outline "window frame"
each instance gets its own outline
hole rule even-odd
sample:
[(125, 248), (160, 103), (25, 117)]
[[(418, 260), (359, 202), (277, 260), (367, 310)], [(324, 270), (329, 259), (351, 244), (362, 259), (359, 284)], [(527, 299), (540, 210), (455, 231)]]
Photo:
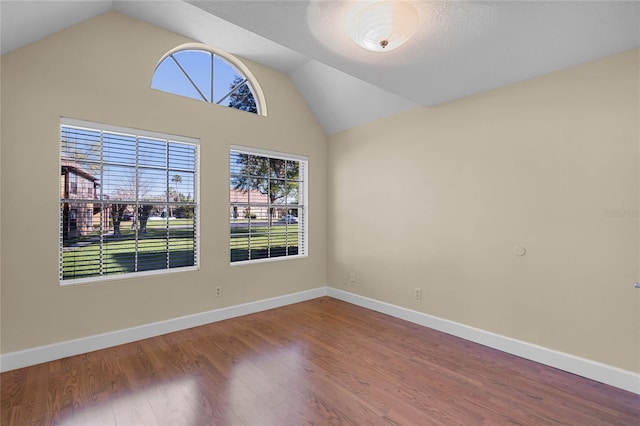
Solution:
[[(164, 54), (157, 63), (151, 78), (152, 85), (156, 73), (161, 64), (166, 60), (170, 60), (173, 55), (183, 51), (201, 51), (206, 52), (223, 60), (242, 76), (250, 89), (255, 101), (257, 112), (250, 114), (267, 117), (267, 105), (265, 96), (261, 86), (256, 78), (249, 68), (238, 58), (231, 54), (201, 43), (185, 43), (174, 48)], [(155, 90), (199, 101), (215, 105), (221, 106), (212, 100), (211, 102), (198, 99), (162, 89), (151, 87)], [(233, 109), (242, 110), (235, 108), (231, 108)]]
[[(193, 265), (147, 270), (143, 271), (103, 274), (88, 277), (64, 279), (63, 274), (63, 250), (64, 246), (63, 225), (64, 218), (62, 206), (66, 199), (61, 193), (59, 180), (58, 189), (58, 207), (59, 211), (58, 230), (59, 242), (58, 246), (59, 262), (59, 283), (61, 287), (72, 285), (76, 285), (134, 278), (148, 276), (197, 271), (200, 269), (200, 209), (201, 205), (200, 196), (200, 140), (196, 138), (171, 134), (93, 122), (66, 117), (61, 117), (59, 122), (58, 145), (58, 173), (63, 165), (63, 128), (73, 128), (104, 133), (118, 134), (132, 136), (138, 139), (146, 138), (164, 140), (171, 142), (194, 146), (194, 189), (193, 200), (194, 215), (193, 248), (194, 254)], [(99, 191), (95, 191), (93, 199), (97, 199)], [(140, 164), (136, 161), (136, 170)], [(171, 169), (167, 163), (166, 170)], [(105, 204), (104, 199), (99, 202)]]
[[(300, 178), (302, 186), (302, 194), (298, 201), (298, 218), (302, 214), (301, 219), (298, 219), (298, 242), (302, 241), (299, 245), (297, 254), (242, 260), (231, 261), (232, 240), (231, 239), (231, 222), (229, 222), (229, 239), (228, 243), (229, 255), (229, 262), (230, 266), (236, 266), (307, 258), (309, 254), (309, 189), (308, 179), (309, 161), (307, 156), (237, 145), (230, 145), (229, 152), (229, 164), (228, 182), (230, 182), (232, 177), (231, 166), (231, 156), (233, 152), (237, 153), (256, 156), (261, 156), (274, 159), (297, 161), (301, 164)], [(231, 186), (229, 186), (228, 205), (227, 211), (230, 212), (234, 206), (231, 202)], [(229, 220), (232, 219), (228, 212)]]

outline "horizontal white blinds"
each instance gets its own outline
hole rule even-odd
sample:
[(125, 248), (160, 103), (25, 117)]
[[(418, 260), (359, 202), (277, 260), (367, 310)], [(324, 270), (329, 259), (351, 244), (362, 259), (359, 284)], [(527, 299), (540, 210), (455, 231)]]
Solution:
[(60, 278), (62, 282), (119, 274), (197, 266), (197, 179), (198, 145), (157, 134), (141, 134), (134, 131), (108, 130), (101, 128), (66, 124), (64, 120), (61, 126), (60, 186)]
[(230, 152), (230, 262), (248, 261), (281, 257), (306, 255), (306, 174), (307, 160), (289, 157), (283, 154), (234, 148)]

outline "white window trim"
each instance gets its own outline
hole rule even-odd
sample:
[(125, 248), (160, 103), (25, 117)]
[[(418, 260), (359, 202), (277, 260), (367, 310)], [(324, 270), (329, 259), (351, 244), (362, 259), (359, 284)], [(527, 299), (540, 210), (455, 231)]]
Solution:
[[(304, 234), (303, 254), (292, 255), (258, 259), (229, 262), (230, 266), (236, 266), (283, 261), (307, 258), (309, 255), (309, 234), (308, 230), (309, 218), (309, 201), (308, 177), (309, 161), (307, 156), (268, 150), (231, 144), (228, 152), (233, 151), (250, 155), (260, 155), (285, 160), (294, 160), (304, 162), (305, 166), (303, 169), (303, 182), (304, 188), (302, 200), (303, 202), (302, 209), (304, 216), (302, 233)], [(230, 250), (231, 243), (230, 238), (230, 233), (228, 233), (228, 238), (227, 246)], [(230, 179), (231, 171), (228, 170), (228, 175)], [(230, 201), (230, 192), (227, 198)], [(230, 202), (228, 201), (230, 207)]]
[[(194, 246), (194, 266), (188, 266), (177, 268), (164, 269), (89, 277), (63, 280), (59, 276), (59, 285), (62, 287), (109, 281), (125, 280), (148, 276), (153, 276), (198, 271), (200, 267), (200, 195), (200, 139), (191, 137), (151, 131), (106, 124), (65, 117), (60, 117), (58, 128), (59, 133), (58, 138), (58, 172), (61, 167), (61, 158), (62, 150), (60, 133), (63, 126), (73, 127), (90, 130), (98, 129), (105, 132), (118, 133), (158, 139), (167, 139), (196, 146), (195, 167), (195, 195), (197, 202), (195, 208), (195, 223), (196, 231)], [(62, 268), (62, 252), (59, 248), (59, 268)], [(59, 235), (59, 244), (62, 245), (62, 236)]]

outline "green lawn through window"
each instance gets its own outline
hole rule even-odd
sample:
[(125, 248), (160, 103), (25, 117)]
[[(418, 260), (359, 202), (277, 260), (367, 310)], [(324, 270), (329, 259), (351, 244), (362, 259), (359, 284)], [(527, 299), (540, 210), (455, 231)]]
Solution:
[(271, 226), (253, 226), (249, 227), (247, 223), (238, 222), (234, 222), (231, 229), (230, 242), (231, 251), (230, 256), (232, 262), (237, 261), (259, 259), (292, 255), (298, 254), (299, 238), (299, 228), (298, 224), (284, 224), (278, 223)]
[[(195, 260), (193, 243), (194, 239), (193, 219), (176, 219), (170, 221), (170, 225), (167, 229), (166, 221), (147, 221), (147, 233), (139, 234), (136, 241), (136, 230), (129, 229), (131, 222), (123, 222), (120, 236), (116, 236), (109, 234), (103, 236), (101, 245), (99, 232), (83, 236), (79, 238), (65, 240), (63, 252), (63, 279), (73, 279), (100, 276), (100, 264), (102, 263), (102, 275), (106, 275), (191, 266), (195, 265)], [(136, 265), (136, 250), (138, 254)]]
[[(145, 235), (139, 234), (137, 241), (135, 230), (130, 229), (131, 222), (123, 222), (120, 236), (103, 235), (101, 247), (99, 232), (83, 236), (79, 238), (66, 240), (63, 252), (63, 279), (74, 279), (100, 276), (100, 264), (103, 264), (102, 275), (106, 275), (191, 266), (195, 265), (193, 220), (189, 219), (172, 219), (168, 228), (165, 221), (148, 221)], [(275, 224), (271, 226), (249, 226), (245, 223), (236, 223), (231, 232), (231, 261), (267, 258), (297, 254), (299, 241), (298, 224)], [(136, 267), (136, 248), (138, 256)]]

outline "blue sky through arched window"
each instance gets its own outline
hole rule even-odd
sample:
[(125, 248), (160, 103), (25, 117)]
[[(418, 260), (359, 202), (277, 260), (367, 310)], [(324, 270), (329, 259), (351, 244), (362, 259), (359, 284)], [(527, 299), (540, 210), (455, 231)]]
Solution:
[(191, 98), (247, 111), (257, 113), (257, 107), (253, 90), (246, 77), (225, 59), (211, 52), (203, 50), (182, 50), (169, 55), (159, 64), (154, 74), (151, 87), (155, 89)]

